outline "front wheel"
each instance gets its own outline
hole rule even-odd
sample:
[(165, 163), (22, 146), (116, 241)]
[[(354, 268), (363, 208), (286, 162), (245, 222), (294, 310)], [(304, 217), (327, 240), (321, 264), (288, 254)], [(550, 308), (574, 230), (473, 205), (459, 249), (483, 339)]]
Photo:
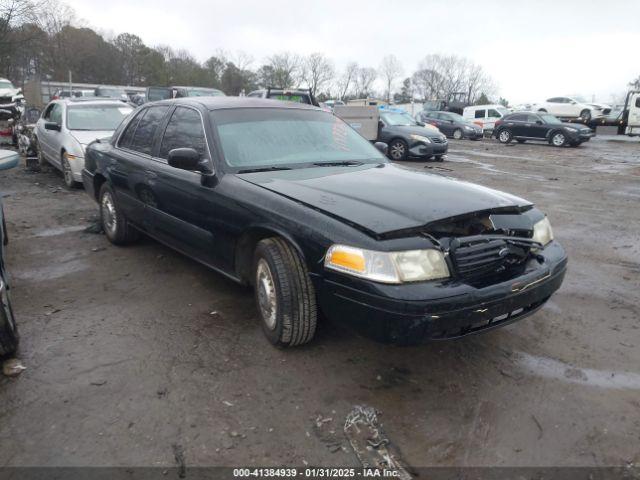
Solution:
[(113, 190), (107, 183), (103, 183), (99, 193), (100, 215), (101, 224), (108, 239), (111, 243), (118, 245), (122, 245), (130, 243), (134, 241), (138, 238), (138, 231), (131, 226), (120, 208), (117, 204)]
[(463, 134), (462, 130), (458, 128), (459, 129), (454, 130), (453, 134), (453, 138), (457, 140), (459, 140), (463, 138)]
[(61, 163), (65, 185), (70, 189), (74, 189), (80, 186), (79, 182), (75, 181), (71, 167), (69, 162), (64, 152), (61, 157)]
[(505, 129), (500, 131), (498, 135), (498, 139), (500, 143), (507, 144), (511, 142), (513, 138), (512, 134), (509, 130)]
[(551, 137), (550, 142), (553, 146), (558, 147), (562, 147), (566, 144), (567, 140), (565, 134), (561, 132), (555, 132)]
[(580, 113), (580, 120), (581, 118), (582, 122), (587, 123), (591, 120), (591, 114), (590, 110), (586, 109)]
[(405, 160), (408, 155), (408, 146), (406, 142), (400, 139), (395, 139), (397, 140), (392, 141), (388, 149), (388, 154), (391, 159), (397, 161)]
[[(6, 284), (2, 284), (0, 287), (0, 357), (9, 356), (14, 354), (17, 348), (19, 340), (16, 324), (12, 309)], [(0, 283), (3, 283), (2, 279), (0, 279)]]
[(443, 161), (443, 155), (435, 155), (435, 157), (434, 157), (436, 161), (441, 162)]
[(315, 291), (303, 260), (296, 250), (282, 238), (274, 237), (265, 239), (259, 242), (254, 253), (254, 266), (255, 298), (264, 333), (271, 343), (280, 347), (291, 347), (309, 342), (315, 334), (317, 322), (317, 311)]

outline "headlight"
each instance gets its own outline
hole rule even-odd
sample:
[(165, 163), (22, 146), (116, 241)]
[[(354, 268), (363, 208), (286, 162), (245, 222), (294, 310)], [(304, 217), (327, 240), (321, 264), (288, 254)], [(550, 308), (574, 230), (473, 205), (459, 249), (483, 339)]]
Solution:
[(324, 262), (325, 268), (338, 271), (358, 277), (384, 283), (398, 284), (406, 282), (413, 282), (448, 278), (450, 274), (443, 253), (435, 249), (415, 250), (396, 252), (381, 252), (362, 249), (341, 245), (333, 245), (328, 249)]
[(547, 217), (534, 224), (534, 228), (532, 240), (541, 243), (542, 245), (546, 245), (554, 239), (552, 229), (549, 221)]
[(566, 130), (570, 132), (574, 132), (574, 133), (578, 131), (577, 129), (570, 127), (565, 127)]
[(469, 126), (464, 126), (465, 131), (466, 130), (473, 131), (474, 129), (473, 127)]
[(410, 138), (416, 141), (418, 141), (426, 143), (431, 143), (430, 139), (424, 136), (412, 134), (411, 136), (410, 134)]

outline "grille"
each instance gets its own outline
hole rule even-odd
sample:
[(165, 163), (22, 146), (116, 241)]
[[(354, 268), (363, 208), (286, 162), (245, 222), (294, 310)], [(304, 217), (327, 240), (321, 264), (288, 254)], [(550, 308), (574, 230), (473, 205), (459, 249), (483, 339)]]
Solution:
[(446, 141), (446, 139), (444, 138), (435, 137), (430, 140), (434, 143), (439, 143), (439, 144), (447, 142)]
[(506, 271), (508, 267), (522, 263), (529, 255), (530, 247), (521, 245), (513, 245), (502, 239), (478, 236), (453, 239), (450, 250), (452, 258), (459, 276), (465, 279), (476, 279), (494, 275)]

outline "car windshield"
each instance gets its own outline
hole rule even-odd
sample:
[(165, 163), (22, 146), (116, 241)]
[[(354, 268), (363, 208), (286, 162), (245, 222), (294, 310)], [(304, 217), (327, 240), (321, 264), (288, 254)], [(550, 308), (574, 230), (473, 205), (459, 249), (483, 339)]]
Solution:
[(211, 112), (212, 123), (218, 132), (226, 163), (231, 167), (240, 170), (267, 168), (292, 168), (310, 166), (317, 163), (356, 162), (371, 163), (383, 163), (387, 160), (374, 146), (340, 119), (325, 111), (277, 108), (242, 108), (220, 110)]
[(70, 130), (111, 131), (115, 130), (124, 118), (131, 113), (133, 109), (124, 104), (122, 105), (74, 105), (68, 107), (67, 116), (67, 128)]
[(409, 114), (400, 112), (386, 112), (381, 114), (381, 117), (385, 124), (389, 126), (414, 126), (418, 124), (416, 122)]
[(103, 97), (118, 98), (126, 97), (126, 93), (125, 90), (121, 89), (111, 88), (101, 88), (96, 91), (97, 96)]
[(545, 123), (550, 124), (558, 124), (562, 123), (558, 118), (553, 115), (549, 114), (540, 114), (540, 116)]
[(445, 119), (452, 120), (455, 122), (460, 123), (473, 123), (466, 119), (461, 115), (454, 113), (448, 112), (444, 114), (441, 114)]
[(193, 97), (214, 96), (224, 96), (223, 92), (219, 90), (213, 89), (187, 89), (186, 93), (188, 97)]
[(308, 95), (304, 94), (286, 93), (282, 93), (270, 92), (268, 98), (278, 100), (285, 101), (289, 101), (298, 103), (311, 104), (311, 102)]
[(11, 82), (6, 80), (2, 80), (1, 82), (0, 80), (0, 89), (13, 89), (15, 88)]

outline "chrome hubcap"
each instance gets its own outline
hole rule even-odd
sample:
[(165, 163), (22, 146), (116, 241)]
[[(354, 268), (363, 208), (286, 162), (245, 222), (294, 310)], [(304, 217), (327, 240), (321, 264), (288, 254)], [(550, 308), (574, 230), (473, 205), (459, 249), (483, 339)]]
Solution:
[(393, 159), (399, 159), (403, 157), (405, 152), (405, 148), (403, 144), (400, 143), (396, 143), (391, 146), (390, 153)]
[(462, 136), (462, 132), (459, 130), (455, 130), (453, 135), (455, 139), (460, 139)]
[(117, 217), (115, 206), (111, 193), (107, 192), (102, 196), (101, 209), (102, 213), (103, 225), (104, 230), (112, 236), (115, 235), (116, 231), (117, 225), (116, 221)]
[(70, 186), (73, 184), (73, 176), (70, 165), (67, 159), (63, 158), (62, 162), (64, 179), (67, 185)]
[(256, 285), (258, 301), (258, 305), (264, 322), (269, 330), (274, 330), (276, 326), (277, 302), (275, 286), (271, 272), (267, 263), (264, 259), (260, 259), (257, 266), (256, 275)]
[(509, 136), (508, 132), (504, 131), (500, 133), (500, 140), (504, 142), (508, 141), (509, 137)]
[(564, 135), (560, 134), (556, 134), (553, 138), (553, 141), (554, 145), (559, 146), (563, 144), (565, 140), (565, 139)]

